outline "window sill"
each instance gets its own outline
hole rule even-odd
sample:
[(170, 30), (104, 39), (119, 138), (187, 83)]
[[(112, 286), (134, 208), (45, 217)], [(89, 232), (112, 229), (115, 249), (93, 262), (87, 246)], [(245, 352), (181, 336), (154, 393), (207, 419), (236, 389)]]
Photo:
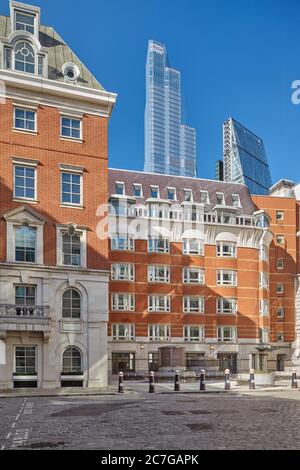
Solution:
[(75, 265), (77, 266), (73, 265), (69, 265), (59, 264), (61, 265), (57, 265), (63, 268), (72, 269), (76, 270), (77, 269), (86, 269), (86, 266), (82, 266), (82, 265), (79, 266)]
[(60, 140), (72, 142), (79, 143), (83, 144), (82, 143), (84, 142), (82, 138), (77, 138), (62, 136), (61, 135), (59, 136)]
[(22, 198), (14, 197), (13, 200), (15, 202), (21, 202), (31, 204), (35, 204), (35, 205), (39, 203), (40, 202), (36, 199)]
[(65, 203), (61, 203), (60, 206), (60, 207), (64, 208), (75, 209), (79, 209), (83, 210), (84, 208), (84, 206), (82, 205), (69, 204)]
[(26, 129), (21, 129), (13, 127), (13, 132), (24, 134), (33, 135), (38, 135), (38, 132), (36, 131), (34, 131)]

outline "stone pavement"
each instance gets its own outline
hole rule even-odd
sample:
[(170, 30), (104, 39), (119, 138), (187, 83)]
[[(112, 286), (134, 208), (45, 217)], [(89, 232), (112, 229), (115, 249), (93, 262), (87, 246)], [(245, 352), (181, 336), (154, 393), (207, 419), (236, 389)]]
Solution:
[(147, 450), (256, 449), (300, 449), (300, 395), (299, 390), (286, 389), (282, 390), (237, 390), (227, 393), (196, 393), (196, 384), (185, 384), (180, 394), (163, 392), (171, 392), (172, 383), (156, 385), (156, 394), (149, 394), (144, 382), (125, 382), (125, 386), (132, 393), (121, 395), (103, 395), (99, 396), (0, 398), (0, 449), (67, 449), (130, 450), (143, 449)]

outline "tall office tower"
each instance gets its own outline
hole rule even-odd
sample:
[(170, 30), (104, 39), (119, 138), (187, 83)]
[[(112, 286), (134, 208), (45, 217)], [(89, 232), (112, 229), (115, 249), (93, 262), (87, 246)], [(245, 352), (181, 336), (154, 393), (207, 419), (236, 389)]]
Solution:
[(272, 184), (271, 177), (263, 140), (257, 136), (235, 120), (230, 118), (223, 124), (223, 149), (224, 171), (224, 180), (239, 183), (243, 183), (247, 185), (251, 194), (263, 195), (268, 193)]
[(107, 338), (109, 267), (107, 238), (99, 239), (97, 208), (107, 202), (108, 182), (107, 155), (108, 121), (117, 96), (106, 91), (52, 27), (41, 25), (41, 8), (10, 0), (10, 16), (0, 16), (0, 47), (1, 51), (0, 74), (0, 230), (0, 389), (19, 388), (102, 387), (107, 385)]
[(216, 180), (219, 181), (224, 181), (224, 165), (222, 160), (217, 160), (215, 170)]
[(146, 97), (145, 120), (145, 160), (144, 171), (158, 173), (192, 177), (196, 177), (196, 130), (181, 123), (181, 81), (180, 72), (170, 67), (165, 45), (152, 41), (149, 41), (146, 69)]

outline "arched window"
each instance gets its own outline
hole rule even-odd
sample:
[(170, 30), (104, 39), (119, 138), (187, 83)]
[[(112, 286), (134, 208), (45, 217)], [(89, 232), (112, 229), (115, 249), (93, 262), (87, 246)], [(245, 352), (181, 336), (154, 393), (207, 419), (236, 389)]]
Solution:
[(81, 297), (78, 291), (74, 289), (68, 289), (63, 293), (62, 300), (62, 317), (64, 318), (68, 318), (77, 319), (81, 318)]
[(81, 374), (82, 372), (82, 356), (81, 351), (77, 348), (73, 346), (70, 346), (64, 351), (62, 361), (62, 373), (69, 374)]
[(36, 263), (36, 228), (32, 228), (26, 225), (17, 228), (15, 235), (15, 261), (23, 262), (27, 262)]
[(15, 70), (33, 74), (35, 73), (35, 53), (33, 48), (28, 41), (19, 41), (15, 47)]

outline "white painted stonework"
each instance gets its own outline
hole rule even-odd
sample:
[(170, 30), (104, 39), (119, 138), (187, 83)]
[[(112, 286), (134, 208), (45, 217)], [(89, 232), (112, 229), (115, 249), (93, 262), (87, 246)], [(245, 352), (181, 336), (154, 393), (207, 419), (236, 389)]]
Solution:
[[(14, 360), (15, 354), (14, 349), (17, 345), (37, 346), (37, 363), (38, 387), (45, 388), (57, 388), (61, 386), (62, 355), (67, 346), (76, 346), (82, 352), (83, 364), (83, 386), (88, 387), (107, 387), (107, 357), (108, 283), (109, 277), (107, 273), (84, 269), (51, 268), (40, 266), (29, 266), (24, 264), (11, 263), (0, 265), (0, 389), (13, 388), (13, 373), (15, 369)], [(15, 305), (15, 294), (14, 285), (23, 283), (36, 286), (37, 298), (36, 304), (49, 308), (46, 317), (41, 318), (21, 317), (9, 317), (1, 313), (1, 305)], [(80, 320), (74, 320), (62, 319), (62, 294), (67, 287), (74, 287), (80, 292), (82, 303), (82, 315)]]

